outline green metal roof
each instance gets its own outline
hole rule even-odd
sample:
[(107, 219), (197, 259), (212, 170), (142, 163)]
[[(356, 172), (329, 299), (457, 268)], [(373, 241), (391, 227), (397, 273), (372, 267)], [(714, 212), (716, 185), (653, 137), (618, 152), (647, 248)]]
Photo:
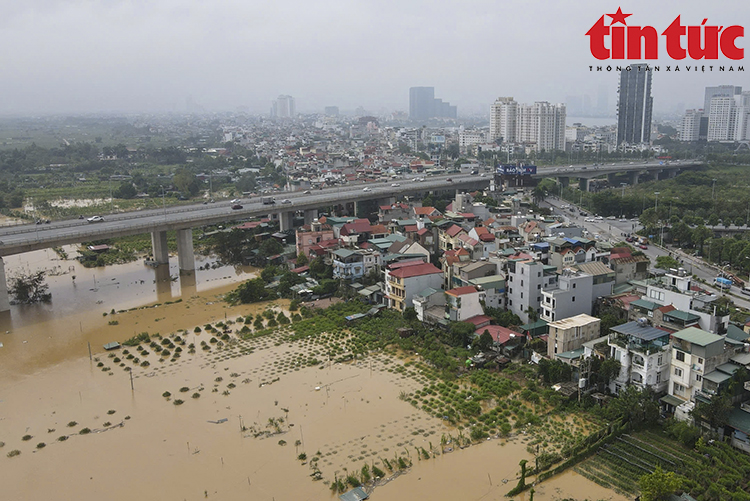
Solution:
[(714, 342), (723, 340), (722, 336), (715, 335), (695, 327), (692, 327), (675, 332), (671, 335), (674, 337), (700, 346), (706, 346)]
[(723, 372), (717, 371), (713, 371), (704, 375), (703, 378), (708, 380), (718, 385), (730, 379), (731, 379), (731, 375), (729, 375)]
[(741, 328), (735, 325), (730, 323), (727, 329), (727, 338), (733, 339), (737, 341), (744, 341), (748, 339), (749, 335)]
[(574, 350), (556, 354), (555, 356), (556, 358), (573, 359), (577, 359), (583, 356), (584, 350), (584, 348), (581, 348)]
[(734, 408), (729, 414), (726, 421), (727, 425), (748, 435), (750, 435), (750, 413), (746, 412), (738, 408)]
[(355, 252), (347, 249), (338, 249), (333, 252), (336, 256), (343, 258), (346, 258), (354, 254), (355, 254)]
[(642, 299), (638, 299), (638, 300), (633, 301), (630, 303), (631, 305), (647, 309), (647, 310), (652, 311), (661, 306), (656, 303)]
[(478, 277), (474, 279), (469, 280), (469, 283), (476, 285), (480, 285), (485, 288), (490, 287), (492, 288), (503, 287), (505, 286), (505, 280), (502, 275), (492, 275), (490, 276), (482, 277)]
[(665, 316), (678, 319), (687, 322), (697, 321), (701, 318), (697, 315), (679, 310), (673, 310), (665, 314)]
[(659, 399), (663, 402), (674, 407), (677, 407), (681, 405), (686, 402), (677, 397), (670, 395), (665, 395)]

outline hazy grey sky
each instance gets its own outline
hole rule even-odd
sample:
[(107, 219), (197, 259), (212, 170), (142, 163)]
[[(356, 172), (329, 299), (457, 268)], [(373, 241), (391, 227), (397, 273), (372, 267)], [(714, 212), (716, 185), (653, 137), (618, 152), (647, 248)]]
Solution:
[[(336, 1), (286, 0), (263, 1), (233, 0), (0, 0), (0, 113), (123, 111), (184, 111), (187, 95), (208, 109), (231, 110), (244, 105), (256, 112), (268, 112), (271, 100), (282, 93), (294, 95), (299, 111), (314, 111), (331, 104), (347, 110), (361, 105), (370, 110), (408, 110), (408, 87), (424, 85), (436, 87), (436, 96), (459, 106), (459, 114), (481, 110), (498, 96), (513, 96), (522, 103), (543, 100), (562, 102), (567, 95), (589, 93), (595, 102), (599, 83), (608, 85), (610, 105), (616, 100), (617, 74), (589, 74), (588, 65), (598, 63), (590, 54), (586, 32), (602, 14), (613, 13), (621, 6), (630, 25), (653, 25), (660, 33), (680, 13), (684, 25), (698, 25), (706, 17), (709, 25), (741, 24), (750, 29), (750, 3), (737, 1), (627, 2), (588, 1), (490, 0), (358, 0)], [(744, 73), (655, 73), (653, 89), (656, 110), (668, 110), (683, 102), (688, 108), (702, 105), (704, 85), (731, 84), (750, 87), (750, 63)], [(750, 50), (750, 32), (737, 45)], [(668, 62), (662, 43), (660, 50), (661, 65)]]

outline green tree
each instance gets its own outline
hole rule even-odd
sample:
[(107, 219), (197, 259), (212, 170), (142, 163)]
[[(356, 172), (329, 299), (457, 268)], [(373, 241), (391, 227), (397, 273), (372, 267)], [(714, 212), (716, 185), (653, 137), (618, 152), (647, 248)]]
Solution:
[(10, 285), (8, 289), (9, 294), (14, 297), (17, 302), (27, 304), (43, 302), (49, 302), (51, 299), (51, 293), (49, 293), (49, 287), (45, 279), (46, 273), (42, 270), (28, 274), (22, 273), (10, 279)]
[(699, 402), (692, 412), (693, 417), (703, 420), (709, 424), (713, 430), (724, 424), (728, 416), (732, 409), (731, 398), (725, 394), (717, 394), (712, 397), (709, 403)]
[(700, 251), (700, 255), (703, 256), (703, 246), (705, 241), (713, 235), (712, 231), (702, 224), (693, 229), (691, 237), (692, 241), (699, 246)]
[(309, 265), (309, 260), (307, 256), (302, 252), (301, 251), (297, 257), (296, 264), (299, 267), (305, 266)]
[(526, 310), (525, 312), (528, 316), (529, 319), (529, 323), (537, 322), (538, 318), (538, 314), (536, 310), (531, 306), (529, 306)]
[(663, 501), (667, 499), (679, 489), (682, 484), (682, 480), (676, 473), (663, 471), (658, 465), (652, 473), (641, 476), (638, 482), (641, 493), (641, 501)]
[(671, 230), (673, 239), (677, 244), (678, 246), (689, 245), (692, 240), (692, 231), (690, 227), (685, 222), (681, 221), (673, 225), (672, 230)]
[(601, 363), (598, 372), (599, 379), (605, 386), (608, 385), (611, 380), (619, 375), (621, 368), (621, 364), (619, 361), (612, 358), (605, 358)]
[(263, 241), (259, 248), (258, 254), (259, 258), (264, 259), (276, 255), (280, 254), (283, 250), (283, 245), (275, 239), (271, 238)]
[(135, 186), (129, 182), (123, 182), (113, 193), (113, 197), (121, 199), (131, 199), (135, 197), (137, 193)]
[(716, 213), (711, 213), (708, 218), (707, 221), (707, 225), (710, 226), (717, 226), (719, 223), (719, 218)]
[(176, 172), (173, 178), (173, 184), (182, 194), (190, 194), (191, 196), (195, 196), (199, 190), (198, 180), (194, 174), (186, 169), (180, 167)]
[(670, 256), (665, 255), (661, 256), (658, 256), (656, 260), (656, 267), (667, 270), (671, 268), (675, 268), (675, 269), (680, 267), (680, 263), (675, 259)]
[(637, 386), (630, 386), (620, 391), (617, 398), (610, 403), (608, 410), (615, 414), (611, 417), (620, 417), (635, 427), (652, 424), (656, 422), (659, 417), (659, 406), (654, 397), (654, 393), (652, 389), (648, 387), (641, 391)]
[(411, 322), (412, 321), (417, 320), (417, 315), (416, 311), (414, 307), (409, 307), (404, 310), (403, 314), (403, 318), (407, 321)]
[(488, 330), (484, 330), (483, 332), (474, 343), (475, 347), (480, 351), (486, 351), (490, 350), (493, 345), (494, 341), (491, 335)]
[(464, 347), (468, 345), (473, 335), (475, 328), (474, 324), (467, 322), (453, 322), (450, 327), (450, 343), (454, 346)]
[(262, 301), (271, 297), (270, 291), (265, 287), (266, 283), (260, 278), (248, 280), (241, 284), (233, 291), (226, 296), (230, 303), (242, 303), (244, 304)]

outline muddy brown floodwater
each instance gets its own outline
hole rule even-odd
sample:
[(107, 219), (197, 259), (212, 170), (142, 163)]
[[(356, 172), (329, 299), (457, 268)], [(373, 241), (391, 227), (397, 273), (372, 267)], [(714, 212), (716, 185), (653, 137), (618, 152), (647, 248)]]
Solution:
[[(324, 347), (313, 339), (292, 341), (282, 332), (245, 341), (232, 334), (220, 342), (220, 333), (194, 332), (194, 327), (260, 314), (269, 307), (276, 312), (287, 309), (287, 301), (230, 307), (220, 297), (254, 270), (214, 269), (198, 271), (193, 285), (169, 281), (159, 290), (154, 270), (135, 263), (101, 270), (76, 269), (49, 279), (54, 301), (49, 306), (15, 307), (3, 321), (0, 354), (0, 475), (2, 499), (176, 499), (335, 500), (326, 482), (358, 472), (366, 465), (398, 464), (399, 457), (414, 464), (408, 472), (374, 491), (371, 499), (501, 499), (515, 484), (520, 459), (529, 459), (524, 435), (510, 440), (495, 440), (419, 461), (419, 450), (440, 451), (441, 437), (458, 432), (399, 398), (401, 392), (412, 392), (422, 387), (421, 376), (390, 355), (378, 351), (352, 363), (330, 363)], [(535, 500), (548, 500), (566, 497), (625, 500), (570, 471), (537, 486)], [(103, 352), (103, 343), (123, 340), (141, 332), (149, 332), (155, 344)], [(33, 252), (20, 258), (14, 266), (66, 265)], [(169, 343), (171, 353), (163, 358), (155, 353)], [(156, 338), (157, 332), (164, 336), (179, 333), (168, 341)], [(313, 481), (316, 469), (326, 481)], [(88, 357), (88, 342), (92, 346), (93, 360)], [(230, 328), (237, 331), (242, 324), (231, 323)], [(6, 458), (12, 450), (21, 454)], [(112, 310), (134, 310), (110, 314)]]

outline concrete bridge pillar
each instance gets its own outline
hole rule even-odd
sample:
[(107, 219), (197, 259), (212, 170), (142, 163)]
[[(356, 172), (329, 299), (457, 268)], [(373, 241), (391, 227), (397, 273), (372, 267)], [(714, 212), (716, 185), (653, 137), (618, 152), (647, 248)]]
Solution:
[(178, 260), (180, 273), (194, 273), (195, 269), (195, 261), (193, 243), (193, 237), (192, 228), (177, 230), (177, 240)]
[(304, 211), (304, 224), (307, 225), (311, 224), (318, 216), (318, 210), (316, 209), (309, 209)]
[(169, 255), (167, 241), (167, 231), (157, 231), (151, 233), (152, 241), (152, 249), (154, 260), (159, 264), (168, 264), (169, 260)]
[(557, 179), (560, 184), (565, 188), (567, 188), (568, 187), (570, 182), (570, 178), (568, 177), (558, 177)]
[(171, 291), (171, 285), (170, 266), (158, 266), (155, 270), (155, 281), (157, 297), (158, 301), (162, 302), (166, 300), (170, 300), (172, 296)]
[(10, 309), (9, 295), (8, 291), (4, 266), (4, 261), (0, 256), (0, 311), (9, 311)]
[(378, 206), (393, 205), (396, 201), (396, 197), (394, 196), (393, 196), (381, 199), (378, 200)]
[(589, 191), (589, 189), (590, 179), (583, 178), (579, 178), (579, 189), (583, 191)]
[(293, 229), (293, 220), (294, 212), (284, 212), (280, 213), (279, 212), (280, 231), (284, 231)]
[(628, 177), (629, 183), (632, 187), (638, 184), (639, 175), (640, 173), (636, 171), (632, 171), (628, 173)]
[(616, 186), (616, 173), (608, 173), (607, 175), (607, 179), (610, 187)]

